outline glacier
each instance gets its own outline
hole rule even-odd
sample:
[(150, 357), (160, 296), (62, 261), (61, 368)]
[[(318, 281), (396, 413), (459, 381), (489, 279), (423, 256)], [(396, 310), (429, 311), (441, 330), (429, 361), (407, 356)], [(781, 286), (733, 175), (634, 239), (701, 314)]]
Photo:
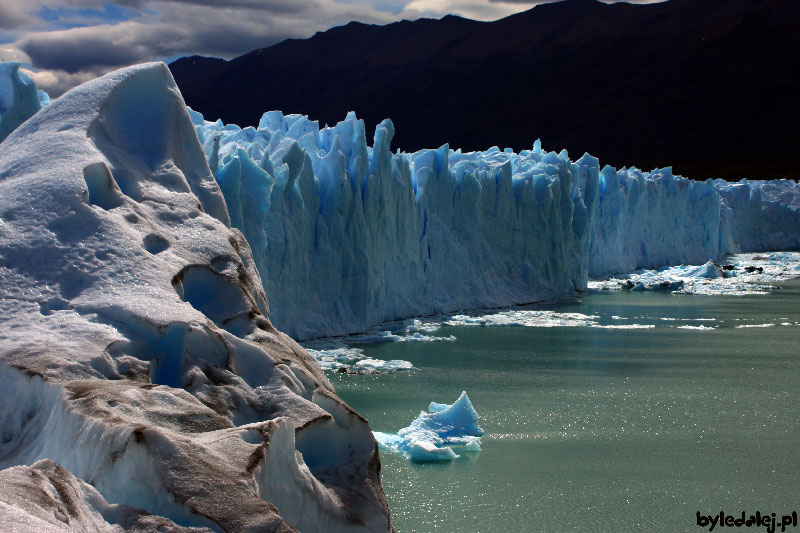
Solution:
[[(750, 290), (751, 282), (797, 276), (784, 268), (794, 255), (751, 256), (753, 252), (800, 249), (800, 187), (796, 181), (696, 181), (673, 175), (672, 170), (613, 169), (587, 154), (573, 161), (567, 152), (547, 152), (538, 140), (530, 150), (492, 149), (466, 153), (448, 146), (411, 153), (390, 150), (395, 128), (388, 119), (379, 124), (369, 146), (364, 123), (352, 113), (331, 128), (301, 115), (265, 112), (257, 128), (213, 123), (186, 107), (165, 65), (155, 63), (126, 68), (73, 89), (51, 102), (15, 64), (0, 64), (0, 388), (0, 493), (0, 528), (113, 530), (168, 529), (194, 531), (392, 531), (381, 482), (378, 445), (418, 460), (452, 460), (455, 446), (479, 450), (477, 415), (465, 393), (453, 405), (435, 404), (397, 434), (375, 432), (338, 397), (322, 369), (355, 372), (410, 370), (410, 362), (374, 360), (349, 344), (373, 342), (428, 342), (454, 339), (434, 336), (438, 324), (651, 328), (654, 324), (601, 324), (597, 317), (519, 308), (491, 314), (465, 312), (570, 297), (589, 288), (642, 288), (689, 292)], [(302, 347), (294, 340), (354, 334), (358, 336)], [(751, 252), (730, 265), (715, 261), (729, 253)], [(589, 279), (631, 272), (601, 283)], [(713, 327), (689, 324), (676, 326), (710, 331)], [(426, 314), (439, 318), (402, 320)]]
[(225, 196), (233, 226), (243, 230), (270, 298), (273, 324), (296, 339), (356, 333), (385, 321), (449, 311), (555, 299), (586, 288), (588, 261), (587, 249), (597, 188), (597, 160), (589, 156), (572, 163), (565, 154), (542, 151), (540, 144), (518, 154), (496, 148), (482, 153), (463, 153), (444, 147), (408, 154), (389, 151), (394, 129), (389, 119), (377, 126), (372, 147), (367, 145), (364, 123), (352, 113), (335, 127), (322, 127), (304, 116), (265, 112), (257, 129), (205, 121), (199, 113), (191, 113), (210, 165)]
[(794, 180), (755, 181), (744, 179), (738, 182), (718, 180), (696, 181), (673, 175), (670, 168), (644, 172), (634, 168), (617, 170), (606, 165), (601, 171), (598, 200), (590, 248), (590, 276), (597, 277), (665, 266), (700, 264), (731, 254), (746, 252), (799, 250), (800, 246), (800, 185)]
[(181, 95), (163, 62), (125, 68), (72, 89), (20, 124), (0, 144), (0, 481), (0, 530), (42, 530), (311, 531), (393, 531), (382, 486), (377, 445), (367, 422), (340, 400), (316, 361), (298, 344), (271, 324), (268, 302), (247, 240), (231, 225), (225, 200), (208, 166)]
[(302, 339), (355, 333), (388, 321), (468, 309), (501, 307), (569, 296), (586, 289), (588, 279), (667, 265), (698, 264), (740, 251), (800, 250), (800, 187), (796, 181), (696, 181), (674, 175), (669, 167), (645, 173), (635, 168), (613, 169), (587, 154), (573, 162), (566, 152), (544, 152), (539, 141), (519, 153), (494, 147), (486, 151), (466, 153), (447, 147), (410, 153), (389, 151), (394, 129), (388, 118), (376, 128), (372, 146), (367, 144), (364, 123), (352, 113), (334, 127), (323, 126), (303, 115), (267, 111), (255, 128), (207, 121), (200, 113), (189, 110), (200, 140), (227, 202), (233, 225), (241, 230), (252, 246), (255, 261), (270, 298), (274, 324), (295, 338)]

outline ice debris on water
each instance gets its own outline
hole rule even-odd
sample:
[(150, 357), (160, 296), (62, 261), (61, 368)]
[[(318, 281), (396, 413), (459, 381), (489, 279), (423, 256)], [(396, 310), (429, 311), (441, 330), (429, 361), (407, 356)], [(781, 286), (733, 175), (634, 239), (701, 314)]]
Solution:
[(719, 261), (710, 260), (702, 265), (682, 265), (649, 270), (643, 269), (601, 280), (591, 280), (588, 285), (590, 289), (603, 290), (629, 290), (633, 291), (646, 290), (671, 292), (675, 294), (736, 295), (765, 294), (775, 288), (774, 283), (800, 277), (800, 252), (771, 252), (759, 254), (742, 254), (730, 255)]
[(412, 363), (402, 360), (384, 360), (366, 357), (362, 348), (348, 346), (338, 339), (320, 339), (322, 340), (304, 342), (304, 347), (317, 361), (323, 370), (336, 372), (361, 374), (370, 373), (389, 373), (397, 371), (414, 369)]
[(380, 449), (402, 453), (414, 461), (450, 461), (459, 457), (455, 450), (466, 452), (480, 452), (480, 441), (485, 432), (476, 424), (479, 417), (465, 390), (453, 404), (429, 403), (428, 412), (422, 411), (408, 427), (400, 429), (396, 434), (373, 431)]

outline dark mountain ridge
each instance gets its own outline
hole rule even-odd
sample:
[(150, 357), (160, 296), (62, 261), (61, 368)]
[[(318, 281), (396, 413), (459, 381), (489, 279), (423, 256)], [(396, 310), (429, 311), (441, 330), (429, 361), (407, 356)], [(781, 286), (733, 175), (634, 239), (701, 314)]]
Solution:
[(800, 2), (790, 0), (676, 0), (655, 4), (604, 4), (591, 0), (569, 0), (541, 6), (494, 22), (478, 22), (454, 16), (398, 22), (381, 27), (353, 22), (301, 40), (290, 40), (228, 60), (194, 57), (183, 58), (169, 65), (188, 104), (209, 118), (253, 126), (268, 109), (304, 114), (328, 124), (337, 123), (351, 109), (372, 128), (382, 119), (390, 116), (398, 130), (392, 145), (410, 151), (446, 144), (472, 151), (496, 145), (524, 150), (540, 137), (547, 149), (567, 148), (574, 157), (588, 152), (613, 165), (645, 168), (672, 165), (676, 173), (699, 179), (721, 177), (726, 179), (800, 177), (800, 160), (795, 154), (800, 136)]

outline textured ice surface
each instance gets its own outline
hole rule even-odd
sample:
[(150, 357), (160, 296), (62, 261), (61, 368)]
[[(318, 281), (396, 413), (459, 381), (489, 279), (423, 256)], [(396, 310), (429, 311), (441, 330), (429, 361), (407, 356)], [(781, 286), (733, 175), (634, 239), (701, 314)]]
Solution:
[[(265, 113), (256, 129), (209, 122), (192, 110), (191, 115), (230, 210), (232, 223), (246, 235), (271, 301), (274, 324), (300, 339), (363, 331), (376, 324), (405, 317), (504, 306), (553, 299), (585, 288), (587, 272), (594, 276), (678, 264), (702, 264), (734, 251), (800, 248), (800, 189), (795, 181), (699, 182), (673, 175), (669, 168), (644, 173), (636, 169), (601, 167), (597, 159), (586, 155), (573, 163), (566, 153), (543, 152), (540, 143), (519, 153), (496, 149), (467, 153), (445, 147), (413, 153), (390, 153), (393, 124), (387, 120), (377, 126), (372, 147), (367, 144), (364, 126), (352, 113), (335, 127), (324, 127), (302, 115), (285, 115), (276, 111)], [(666, 284), (664, 291), (680, 288)]]
[(484, 152), (464, 153), (447, 148), (392, 154), (389, 146), (395, 131), (389, 119), (377, 126), (372, 147), (367, 144), (364, 123), (351, 114), (336, 126), (320, 128), (318, 123), (300, 115), (284, 115), (275, 111), (264, 114), (257, 129), (204, 121), (200, 113), (191, 114), (227, 203), (233, 225), (243, 231), (251, 246), (272, 307), (274, 325), (299, 339), (364, 331), (374, 325), (399, 318), (552, 299), (585, 288), (588, 264), (587, 246), (597, 187), (597, 160), (587, 156), (573, 163), (564, 152), (558, 154), (542, 150), (539, 144), (518, 154), (493, 148)]
[(480, 439), (484, 432), (477, 424), (479, 418), (466, 393), (462, 392), (459, 398), (451, 405), (430, 402), (428, 412), (423, 412), (407, 427), (400, 430), (395, 434), (379, 432), (374, 432), (380, 448), (406, 454), (412, 461), (449, 461), (459, 457), (455, 450), (480, 451)]
[(44, 93), (39, 94), (32, 79), (19, 70), (21, 64), (14, 62), (0, 63), (0, 142), (22, 123), (38, 111), (44, 104), (49, 103), (49, 97)]
[(678, 294), (727, 294), (732, 295), (765, 294), (774, 288), (773, 284), (784, 280), (800, 277), (800, 252), (770, 252), (758, 254), (739, 254), (728, 256), (718, 262), (709, 261), (703, 265), (683, 265), (652, 270), (637, 270), (627, 275), (589, 282), (589, 287), (593, 289), (665, 290)]
[(792, 180), (726, 182), (722, 180), (700, 182), (673, 175), (670, 168), (644, 172), (634, 168), (617, 170), (607, 166), (600, 172), (598, 201), (592, 222), (589, 275), (595, 277), (678, 264), (701, 264), (729, 253), (745, 251), (800, 250), (800, 185)]
[(0, 471), (0, 531), (20, 533), (106, 532), (135, 531), (160, 531), (176, 533), (212, 533), (210, 528), (184, 528), (164, 518), (121, 504), (110, 504), (90, 485), (80, 480), (49, 459), (43, 459), (30, 466), (17, 466)]
[[(310, 354), (270, 324), (268, 304), (246, 239), (231, 226), (222, 194), (207, 165), (183, 101), (165, 64), (153, 63), (120, 70), (69, 91), (22, 124), (0, 144), (0, 458), (0, 520), (23, 521), (10, 529), (57, 529), (67, 519), (75, 529), (141, 529), (140, 524), (194, 526), (231, 531), (389, 531), (387, 504), (380, 483), (376, 444), (366, 421), (343, 404)], [(5, 486), (28, 476), (31, 485), (8, 491)], [(52, 499), (30, 500), (45, 491)]]
[(742, 180), (737, 183), (728, 183), (717, 179), (715, 184), (728, 209), (728, 225), (732, 243), (729, 252), (749, 252), (791, 250), (800, 250), (800, 184), (793, 180), (780, 180), (762, 181)]

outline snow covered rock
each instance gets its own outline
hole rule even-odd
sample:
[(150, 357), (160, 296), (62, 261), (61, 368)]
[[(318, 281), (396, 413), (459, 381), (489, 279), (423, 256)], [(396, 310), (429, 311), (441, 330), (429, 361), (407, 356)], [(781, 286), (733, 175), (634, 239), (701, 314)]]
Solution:
[(42, 107), (40, 96), (46, 104), (50, 99), (45, 93), (38, 91), (32, 79), (19, 70), (20, 64), (16, 62), (5, 62), (0, 64), (0, 142), (7, 137), (9, 133), (34, 114)]
[[(268, 303), (246, 239), (231, 225), (224, 200), (208, 166), (182, 99), (165, 64), (153, 63), (122, 69), (69, 91), (13, 131), (0, 146), (0, 466), (4, 480), (31, 479), (20, 492), (0, 490), (0, 505), (34, 528), (58, 529), (62, 517), (89, 528), (107, 529), (103, 522), (132, 531), (154, 523), (232, 531), (386, 531), (392, 529), (380, 480), (377, 447), (367, 422), (339, 400), (314, 359), (270, 323)], [(62, 488), (74, 496), (74, 508), (68, 508)], [(31, 500), (44, 491), (53, 501)]]

